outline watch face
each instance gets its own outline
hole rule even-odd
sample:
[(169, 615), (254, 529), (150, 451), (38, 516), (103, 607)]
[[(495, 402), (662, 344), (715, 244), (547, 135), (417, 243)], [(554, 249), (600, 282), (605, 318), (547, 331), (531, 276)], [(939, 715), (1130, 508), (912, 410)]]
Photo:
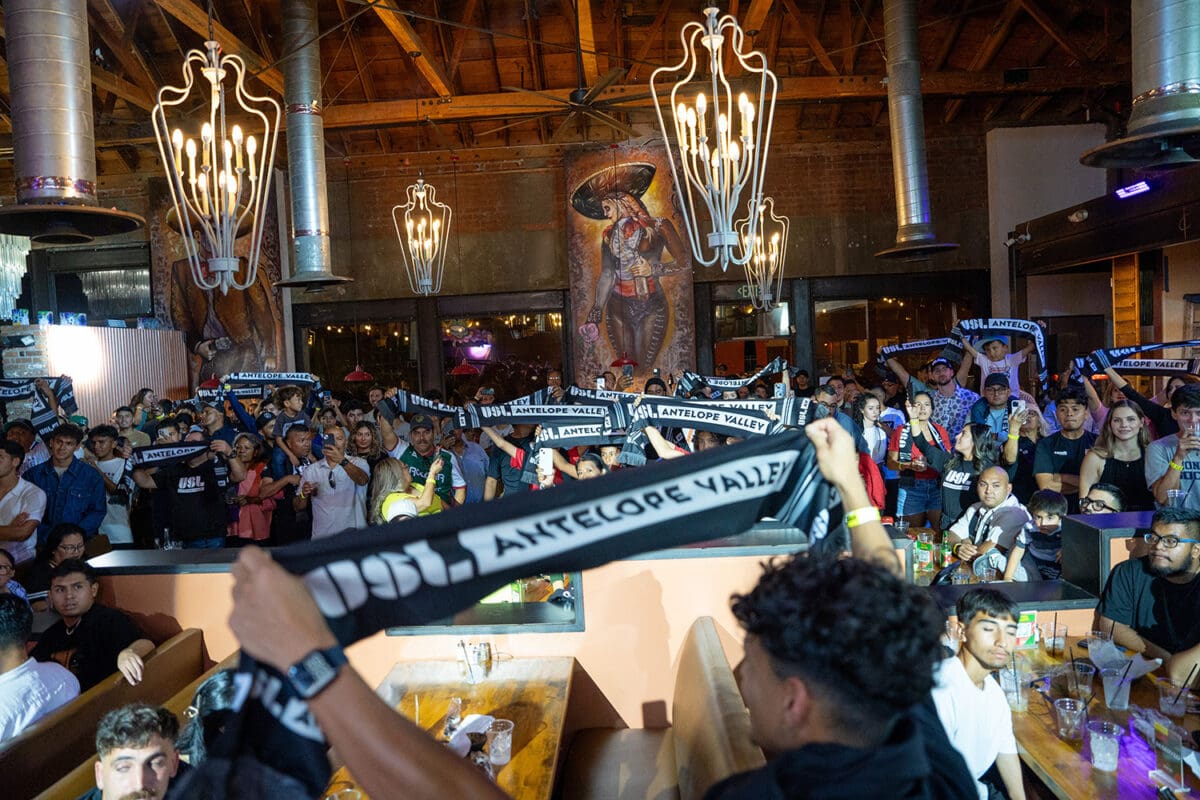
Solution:
[(336, 675), (337, 667), (331, 663), (322, 651), (313, 651), (302, 660), (290, 668), (288, 674), (289, 680), (300, 695), (305, 698), (309, 698), (313, 696), (331, 682)]

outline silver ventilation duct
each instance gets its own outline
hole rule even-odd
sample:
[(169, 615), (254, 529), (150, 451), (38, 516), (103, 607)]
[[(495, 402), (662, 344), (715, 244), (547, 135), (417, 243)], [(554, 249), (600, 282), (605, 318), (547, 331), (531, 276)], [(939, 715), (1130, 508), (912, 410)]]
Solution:
[(889, 121), (898, 224), (895, 247), (875, 254), (881, 258), (920, 258), (945, 250), (957, 248), (957, 244), (936, 242), (931, 219), (926, 158), (915, 0), (884, 0), (884, 30), (887, 61)]
[(321, 82), (316, 1), (312, 0), (284, 0), (281, 8), (283, 51), (290, 54), (283, 64), (285, 84), (286, 130), (293, 230), (293, 275), (277, 285), (319, 291), (327, 286), (352, 281), (332, 273), (321, 96)]
[(86, 0), (3, 0), (11, 109), (17, 205), (0, 208), (0, 232), (30, 237), (36, 242), (54, 244), (86, 243), (97, 237), (129, 232), (144, 226), (144, 219), (128, 212), (98, 208)]
[(1200, 162), (1200, 0), (1132, 0), (1131, 18), (1133, 98), (1126, 136), (1086, 152), (1080, 159), (1083, 165), (1105, 168), (1172, 168)]

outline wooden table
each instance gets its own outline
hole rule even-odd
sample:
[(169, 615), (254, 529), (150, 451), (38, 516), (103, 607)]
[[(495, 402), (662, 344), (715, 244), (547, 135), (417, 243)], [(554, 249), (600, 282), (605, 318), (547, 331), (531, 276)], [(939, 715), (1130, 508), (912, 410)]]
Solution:
[[(468, 683), (456, 661), (424, 661), (398, 662), (379, 688), (379, 693), (408, 718), (440, 740), (450, 697), (461, 697), (463, 715), (484, 714), (514, 721), (512, 760), (506, 765), (496, 768), (496, 784), (512, 797), (521, 800), (550, 800), (553, 791), (574, 664), (572, 657), (497, 659), (489, 675), (475, 684)], [(345, 767), (334, 773), (330, 788), (357, 788)], [(464, 768), (474, 768), (464, 760)]]
[[(1154, 753), (1141, 739), (1128, 733), (1128, 712), (1108, 710), (1104, 702), (1102, 683), (1098, 674), (1095, 680), (1096, 697), (1090, 707), (1090, 719), (1115, 722), (1127, 730), (1121, 742), (1119, 768), (1114, 774), (1093, 770), (1085, 732), (1081, 741), (1067, 742), (1059, 738), (1053, 712), (1034, 690), (1030, 690), (1028, 712), (1013, 713), (1013, 723), (1020, 759), (1060, 800), (1155, 800), (1156, 788), (1146, 775), (1156, 767)], [(1130, 705), (1158, 710), (1158, 690), (1149, 675), (1132, 683)], [(1188, 731), (1200, 727), (1200, 716), (1188, 714), (1180, 723), (1179, 718), (1171, 718)], [(1195, 793), (1200, 792), (1200, 782), (1185, 764), (1184, 769), (1185, 782)], [(1087, 653), (1072, 636), (1076, 658), (1082, 660)], [(1039, 658), (1048, 666), (1058, 663), (1039, 651)]]

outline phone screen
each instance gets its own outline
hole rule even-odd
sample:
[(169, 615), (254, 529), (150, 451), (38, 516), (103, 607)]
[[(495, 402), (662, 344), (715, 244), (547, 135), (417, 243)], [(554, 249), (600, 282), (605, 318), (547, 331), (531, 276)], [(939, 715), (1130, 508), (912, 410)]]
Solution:
[(634, 374), (634, 368), (632, 364), (626, 364), (622, 366), (622, 372), (623, 376), (628, 378), (632, 378)]
[(606, 383), (604, 377), (597, 377), (595, 385), (596, 389), (600, 390), (604, 390), (606, 387)]

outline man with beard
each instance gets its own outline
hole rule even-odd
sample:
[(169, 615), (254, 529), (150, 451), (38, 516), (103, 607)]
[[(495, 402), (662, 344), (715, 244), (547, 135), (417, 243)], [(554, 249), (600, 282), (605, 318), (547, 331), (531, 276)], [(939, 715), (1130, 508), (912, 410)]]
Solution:
[(162, 800), (168, 796), (171, 782), (181, 770), (179, 754), (175, 744), (179, 729), (178, 721), (174, 713), (164, 708), (155, 708), (141, 703), (112, 710), (101, 719), (96, 735), (97, 761), (95, 765), (96, 788), (79, 800)]
[(1162, 657), (1168, 676), (1181, 682), (1200, 660), (1200, 551), (1200, 512), (1169, 507), (1154, 512), (1150, 532), (1143, 537), (1149, 545), (1148, 556), (1122, 562), (1111, 571), (1097, 606), (1095, 630), (1113, 630), (1113, 640), (1119, 646), (1142, 653), (1148, 658)]
[(933, 401), (933, 410), (931, 421), (945, 428), (952, 437), (958, 436), (968, 418), (971, 407), (980, 399), (980, 395), (959, 385), (952, 363), (947, 358), (937, 357), (930, 363), (928, 381), (924, 383), (910, 374), (896, 358), (887, 358), (887, 367), (898, 378), (899, 382), (909, 388), (909, 396), (922, 390), (930, 391)]
[(458, 506), (465, 502), (467, 486), (457, 461), (451, 452), (438, 447), (439, 438), (435, 438), (434, 425), (432, 418), (424, 414), (413, 415), (410, 423), (409, 446), (404, 449), (398, 459), (408, 467), (414, 483), (423, 485), (429, 477), (433, 460), (437, 458), (443, 459), (445, 463), (435, 478), (435, 491), (444, 507)]
[(943, 660), (938, 669), (932, 695), (940, 719), (952, 744), (962, 755), (977, 784), (980, 800), (988, 800), (989, 788), (984, 776), (994, 765), (1011, 800), (1021, 800), (1025, 797), (1009, 705), (1003, 691), (991, 674), (1009, 663), (1017, 636), (1018, 608), (1005, 594), (991, 589), (981, 588), (968, 591), (957, 602), (956, 613), (961, 643), (958, 653)]

